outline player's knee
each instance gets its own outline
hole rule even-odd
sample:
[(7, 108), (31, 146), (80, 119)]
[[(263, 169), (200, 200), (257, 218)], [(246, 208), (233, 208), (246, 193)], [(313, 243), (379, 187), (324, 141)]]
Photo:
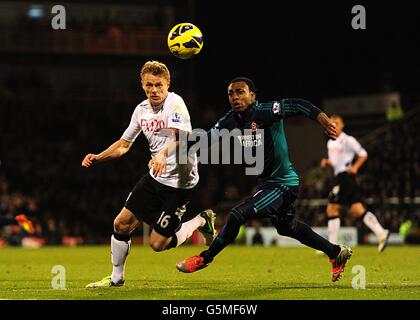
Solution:
[(130, 231), (130, 224), (117, 217), (114, 221), (114, 230), (116, 233), (123, 234), (128, 234)]
[(290, 236), (294, 232), (296, 227), (297, 221), (294, 216), (288, 216), (281, 219), (278, 219), (276, 223), (275, 222), (275, 227), (277, 231), (280, 235), (286, 236)]
[(360, 203), (356, 203), (358, 204), (353, 204), (349, 209), (349, 213), (356, 218), (362, 219), (366, 213), (367, 211), (364, 205)]
[(161, 242), (157, 241), (151, 241), (150, 244), (149, 244), (152, 249), (156, 252), (160, 252), (165, 250), (166, 248), (165, 244)]
[(332, 218), (336, 218), (340, 216), (340, 211), (335, 208), (328, 208), (328, 206), (326, 211), (327, 213), (327, 217), (331, 219)]

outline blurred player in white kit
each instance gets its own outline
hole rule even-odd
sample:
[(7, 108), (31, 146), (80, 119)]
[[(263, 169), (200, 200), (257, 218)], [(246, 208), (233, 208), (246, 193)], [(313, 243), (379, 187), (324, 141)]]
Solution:
[[(383, 252), (387, 245), (388, 239), (390, 234), (389, 230), (383, 228), (373, 213), (367, 210), (363, 203), (361, 194), (356, 179), (356, 175), (361, 167), (367, 159), (368, 153), (355, 138), (343, 132), (344, 122), (341, 116), (334, 115), (330, 117), (336, 125), (338, 139), (327, 141), (328, 155), (328, 159), (322, 159), (320, 163), (322, 168), (332, 167), (334, 171), (334, 182), (328, 198), (327, 212), (328, 220), (328, 233), (329, 241), (337, 244), (340, 226), (340, 211), (343, 206), (347, 207), (349, 212), (356, 218), (360, 219), (377, 236), (378, 242), (378, 251)], [(357, 160), (353, 163), (355, 156), (357, 156)]]

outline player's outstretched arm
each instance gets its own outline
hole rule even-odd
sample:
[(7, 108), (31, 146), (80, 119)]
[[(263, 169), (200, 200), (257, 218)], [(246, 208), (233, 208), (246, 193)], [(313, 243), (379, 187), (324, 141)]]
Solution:
[(336, 140), (337, 138), (336, 126), (334, 122), (332, 122), (330, 118), (323, 112), (320, 112), (317, 117), (316, 119), (319, 124), (325, 129), (325, 132), (328, 137), (333, 140)]
[(91, 154), (91, 153), (86, 155), (82, 162), (82, 167), (89, 167), (93, 164), (97, 162), (101, 162), (118, 158), (127, 153), (133, 143), (128, 141), (121, 139), (114, 143), (101, 153), (97, 154)]
[(349, 143), (350, 147), (353, 151), (358, 157), (351, 167), (349, 167), (346, 171), (351, 174), (357, 174), (359, 170), (363, 165), (366, 161), (368, 157), (368, 153), (354, 137), (350, 137)]
[(353, 174), (357, 174), (360, 168), (364, 163), (367, 159), (367, 155), (365, 156), (359, 156), (358, 158), (352, 166), (346, 170), (348, 173)]
[(281, 100), (280, 105), (282, 107), (275, 108), (275, 105), (273, 105), (273, 112), (277, 117), (282, 118), (288, 118), (298, 116), (304, 116), (309, 118), (313, 120), (316, 120), (318, 116), (322, 111), (312, 103), (306, 100), (298, 98), (289, 98)]

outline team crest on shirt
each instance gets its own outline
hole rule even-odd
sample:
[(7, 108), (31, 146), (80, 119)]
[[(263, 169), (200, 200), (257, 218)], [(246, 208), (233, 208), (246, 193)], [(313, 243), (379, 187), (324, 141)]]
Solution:
[(258, 129), (258, 124), (254, 121), (250, 124), (249, 128), (252, 130), (249, 133), (249, 129), (245, 129), (243, 135), (241, 135), (237, 136), (242, 147), (248, 148), (249, 147), (257, 147), (262, 145), (262, 133), (257, 133)]

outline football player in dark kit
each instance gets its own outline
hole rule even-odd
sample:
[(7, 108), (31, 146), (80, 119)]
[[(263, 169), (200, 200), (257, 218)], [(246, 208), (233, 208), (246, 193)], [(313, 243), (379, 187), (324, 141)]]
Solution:
[[(257, 177), (257, 187), (254, 194), (230, 210), (226, 224), (220, 233), (213, 241), (208, 249), (195, 256), (179, 261), (176, 266), (179, 271), (190, 273), (207, 267), (222, 250), (236, 239), (241, 226), (251, 219), (269, 218), (279, 234), (293, 238), (305, 245), (324, 252), (329, 258), (332, 265), (332, 282), (337, 281), (344, 269), (345, 264), (352, 254), (351, 248), (346, 246), (333, 244), (316, 233), (308, 226), (294, 217), (294, 202), (298, 196), (299, 178), (289, 159), (287, 143), (284, 130), (284, 118), (302, 115), (316, 121), (324, 128), (327, 135), (333, 140), (337, 137), (335, 125), (326, 114), (309, 102), (301, 99), (284, 99), (277, 102), (261, 103), (256, 100), (256, 89), (252, 80), (242, 77), (237, 77), (230, 82), (228, 88), (228, 98), (232, 108), (208, 133), (208, 137), (213, 140), (219, 130), (226, 129), (230, 131), (239, 129), (242, 134), (238, 139), (244, 149), (250, 147), (254, 148), (257, 154), (263, 152), (264, 169)], [(263, 130), (263, 142), (257, 141), (249, 141), (251, 137), (244, 132), (252, 131)], [(251, 139), (259, 139), (257, 134), (253, 134)]]

